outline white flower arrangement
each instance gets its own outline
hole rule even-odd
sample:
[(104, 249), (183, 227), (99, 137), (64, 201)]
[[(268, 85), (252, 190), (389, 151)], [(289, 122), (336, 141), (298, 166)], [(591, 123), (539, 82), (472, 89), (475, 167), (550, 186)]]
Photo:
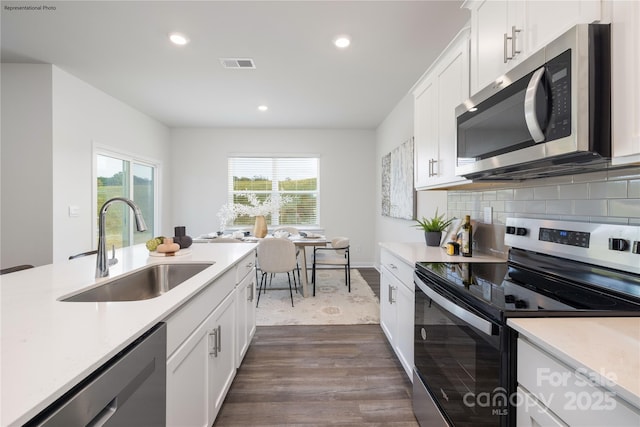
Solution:
[(231, 203), (223, 205), (218, 212), (217, 215), (220, 222), (220, 230), (224, 231), (227, 226), (233, 224), (233, 221), (239, 216), (248, 216), (252, 217), (261, 216), (266, 216), (276, 211), (281, 207), (292, 202), (293, 198), (289, 196), (279, 196), (273, 197), (269, 194), (265, 200), (261, 202), (255, 193), (237, 193), (242, 197), (247, 197), (248, 204)]

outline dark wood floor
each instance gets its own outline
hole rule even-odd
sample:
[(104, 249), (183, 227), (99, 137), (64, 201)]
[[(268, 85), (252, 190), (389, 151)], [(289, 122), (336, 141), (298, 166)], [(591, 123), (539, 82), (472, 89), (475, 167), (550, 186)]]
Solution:
[[(295, 425), (326, 426), (418, 426), (411, 408), (411, 384), (386, 339), (379, 325), (325, 325), (321, 326), (267, 326), (259, 327), (216, 420), (214, 426), (291, 426)], [(373, 287), (379, 288), (379, 275), (375, 269), (366, 269), (360, 272)]]
[(358, 270), (363, 278), (370, 286), (377, 297), (380, 298), (380, 273), (374, 268), (359, 268)]

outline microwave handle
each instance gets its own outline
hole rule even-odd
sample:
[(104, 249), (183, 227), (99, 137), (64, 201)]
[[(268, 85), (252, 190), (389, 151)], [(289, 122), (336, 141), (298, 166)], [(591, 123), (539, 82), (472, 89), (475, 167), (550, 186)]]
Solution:
[(485, 334), (491, 336), (493, 335), (493, 324), (490, 322), (474, 314), (444, 297), (426, 285), (414, 274), (414, 282), (416, 283), (423, 293), (445, 310), (457, 317), (466, 323), (474, 327)]
[(534, 72), (528, 85), (526, 91), (524, 104), (525, 120), (529, 131), (533, 139), (536, 143), (544, 141), (545, 137), (536, 116), (536, 93), (545, 71), (544, 66)]

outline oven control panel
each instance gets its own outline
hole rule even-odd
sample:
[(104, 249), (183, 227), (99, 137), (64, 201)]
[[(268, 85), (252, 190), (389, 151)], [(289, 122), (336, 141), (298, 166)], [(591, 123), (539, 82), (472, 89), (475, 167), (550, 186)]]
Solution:
[(507, 218), (505, 233), (505, 246), (523, 249), (588, 263), (640, 274), (640, 226), (621, 225), (523, 218)]

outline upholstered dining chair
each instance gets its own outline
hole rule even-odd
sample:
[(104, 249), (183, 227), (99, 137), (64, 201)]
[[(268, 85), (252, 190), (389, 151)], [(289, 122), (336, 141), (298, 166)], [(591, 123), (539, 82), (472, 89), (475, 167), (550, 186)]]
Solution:
[(316, 269), (318, 265), (331, 265), (344, 267), (345, 273), (345, 285), (348, 286), (348, 291), (351, 292), (350, 275), (350, 256), (349, 251), (350, 243), (348, 237), (336, 237), (331, 239), (330, 246), (326, 247), (314, 247), (314, 251), (312, 271), (313, 296), (315, 296), (316, 290)]
[(293, 280), (297, 292), (297, 287), (295, 275), (295, 271), (297, 264), (296, 248), (293, 242), (286, 238), (265, 238), (258, 243), (257, 254), (258, 264), (262, 274), (258, 291), (258, 298), (256, 304), (257, 308), (260, 298), (260, 294), (266, 291), (267, 277), (270, 285), (274, 274), (279, 273), (287, 273), (289, 285), (292, 307), (294, 306), (293, 295), (293, 289), (291, 283), (292, 276)]
[[(282, 237), (299, 236), (300, 232), (298, 228), (289, 226), (282, 226), (274, 229), (272, 234), (276, 237)], [(298, 263), (296, 263), (296, 267), (298, 276), (298, 283), (302, 283), (301, 278), (300, 267)], [(300, 248), (296, 246), (296, 258), (297, 260), (300, 254), (300, 250), (304, 250), (304, 248)], [(283, 232), (288, 233), (289, 236), (280, 236), (277, 234)]]

